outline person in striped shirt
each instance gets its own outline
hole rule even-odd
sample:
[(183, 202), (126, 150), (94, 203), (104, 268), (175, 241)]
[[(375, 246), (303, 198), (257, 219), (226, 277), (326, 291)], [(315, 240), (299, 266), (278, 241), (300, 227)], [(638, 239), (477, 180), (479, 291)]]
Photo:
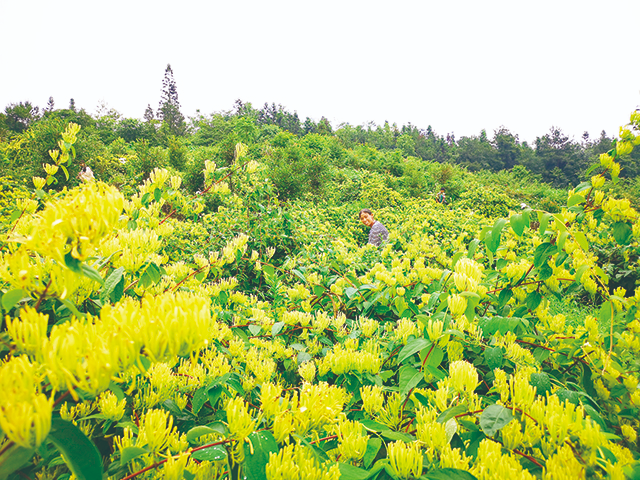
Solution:
[(363, 224), (371, 228), (369, 234), (368, 243), (378, 247), (387, 242), (389, 233), (385, 226), (380, 222), (375, 220), (371, 210), (367, 209), (362, 209), (359, 213), (359, 218)]

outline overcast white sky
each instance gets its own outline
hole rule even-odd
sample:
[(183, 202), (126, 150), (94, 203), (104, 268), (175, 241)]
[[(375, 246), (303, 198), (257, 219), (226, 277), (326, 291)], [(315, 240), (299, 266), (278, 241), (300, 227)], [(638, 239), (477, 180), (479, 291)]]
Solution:
[(95, 114), (101, 100), (127, 117), (142, 117), (148, 103), (157, 110), (166, 64), (172, 64), (183, 114), (193, 116), (197, 109), (206, 114), (231, 109), (236, 98), (260, 107), (266, 102), (280, 104), (304, 118), (328, 117), (335, 129), (342, 121), (354, 125), (386, 121), (432, 128), (439, 134), (455, 133), (456, 137), (476, 135), (503, 125), (529, 142), (556, 126), (577, 139), (587, 130), (595, 138), (603, 129), (612, 136), (640, 103), (640, 63), (638, 55), (640, 0), (486, 0), (376, 0), (277, 1), (261, 0), (159, 1), (136, 0), (101, 2), (58, 0), (0, 0), (0, 110), (11, 103), (28, 100), (43, 108), (51, 95), (59, 108), (67, 107), (73, 97), (77, 106)]

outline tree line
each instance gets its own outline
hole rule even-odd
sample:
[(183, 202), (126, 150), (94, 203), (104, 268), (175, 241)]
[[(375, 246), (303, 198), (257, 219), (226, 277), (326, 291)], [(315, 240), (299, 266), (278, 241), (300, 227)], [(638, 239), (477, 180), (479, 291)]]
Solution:
[[(342, 124), (334, 128), (325, 116), (317, 122), (308, 117), (303, 121), (296, 111), (292, 112), (282, 105), (264, 103), (261, 109), (237, 99), (231, 110), (207, 115), (197, 112), (195, 116), (187, 118), (181, 113), (177, 87), (171, 66), (167, 65), (162, 85), (161, 96), (157, 110), (148, 105), (142, 118), (126, 118), (113, 109), (103, 108), (93, 115), (77, 108), (72, 98), (67, 108), (56, 108), (54, 99), (50, 98), (46, 107), (41, 108), (28, 101), (9, 104), (0, 115), (0, 140), (7, 141), (42, 122), (74, 122), (80, 124), (85, 132), (93, 134), (106, 146), (119, 139), (127, 143), (141, 142), (149, 147), (177, 145), (213, 146), (228, 137), (229, 129), (244, 126), (245, 132), (250, 138), (254, 130), (275, 134), (284, 131), (300, 137), (313, 134), (336, 138), (344, 148), (351, 149), (357, 146), (369, 146), (386, 153), (393, 152), (405, 158), (414, 158), (429, 162), (448, 163), (462, 166), (473, 172), (480, 171), (498, 172), (520, 166), (554, 187), (569, 187), (581, 181), (590, 165), (597, 161), (599, 155), (611, 149), (616, 140), (602, 131), (598, 137), (591, 138), (586, 131), (579, 140), (570, 138), (557, 127), (552, 127), (549, 132), (537, 138), (531, 145), (504, 127), (497, 128), (490, 136), (484, 129), (477, 135), (456, 138), (454, 134), (438, 135), (430, 125), (423, 129), (411, 124), (399, 126), (394, 123), (358, 125)], [(638, 153), (634, 152), (622, 161), (621, 177), (634, 178), (639, 176)]]

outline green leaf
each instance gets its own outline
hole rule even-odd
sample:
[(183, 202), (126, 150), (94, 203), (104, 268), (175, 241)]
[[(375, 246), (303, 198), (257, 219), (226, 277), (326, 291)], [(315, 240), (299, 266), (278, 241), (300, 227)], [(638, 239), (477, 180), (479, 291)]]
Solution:
[(194, 393), (192, 401), (192, 412), (197, 415), (208, 398), (208, 393), (206, 387), (201, 387)]
[(223, 446), (219, 445), (215, 445), (209, 447), (194, 451), (191, 456), (194, 459), (200, 461), (216, 461), (225, 460), (227, 457), (227, 451)]
[(546, 242), (539, 245), (534, 252), (534, 267), (538, 268), (546, 262), (549, 257), (557, 252), (557, 247), (548, 242)]
[(10, 224), (14, 222), (19, 218), (22, 216), (23, 212), (24, 211), (16, 207), (12, 210), (9, 221)]
[(103, 285), (104, 281), (101, 275), (96, 269), (91, 266), (81, 262), (81, 270), (83, 275), (88, 278), (95, 281), (101, 285)]
[(129, 446), (131, 447), (126, 447), (122, 450), (120, 462), (121, 465), (125, 465), (132, 460), (144, 454), (149, 453), (147, 449), (139, 447), (133, 446)]
[(503, 362), (503, 354), (502, 347), (496, 346), (498, 347), (486, 347), (484, 354), (487, 365), (491, 370), (501, 367)]
[(209, 389), (207, 393), (209, 402), (210, 402), (211, 407), (215, 407), (216, 404), (222, 393), (224, 389), (225, 388), (221, 385), (214, 385)]
[(340, 474), (340, 480), (364, 480), (368, 478), (370, 473), (369, 471), (354, 466), (349, 464), (342, 463), (338, 463)]
[(74, 475), (80, 480), (93, 480), (102, 478), (102, 460), (100, 455), (94, 444), (86, 437), (79, 428), (72, 423), (55, 417), (52, 421), (51, 428), (48, 438), (64, 456), (66, 464)]
[(75, 305), (70, 301), (66, 299), (59, 299), (61, 298), (57, 299), (69, 310), (73, 313), (72, 314), (76, 316), (76, 318), (83, 318), (87, 315), (86, 314), (79, 311)]
[(577, 205), (585, 201), (585, 197), (582, 195), (578, 194), (574, 194), (568, 199), (567, 203), (567, 207), (571, 207), (575, 205)]
[(426, 353), (428, 356), (424, 365), (432, 368), (437, 368), (441, 363), (444, 357), (444, 352), (442, 348), (438, 347), (434, 347), (431, 351)]
[(69, 179), (69, 174), (67, 168), (63, 165), (59, 165), (63, 171), (65, 175), (67, 182)]
[(579, 231), (578, 232), (574, 232), (573, 236), (576, 241), (582, 249), (586, 252), (589, 250), (589, 243), (584, 233)]
[(191, 443), (201, 436), (214, 433), (219, 433), (212, 428), (208, 426), (197, 426), (192, 428), (188, 431), (186, 435), (187, 441)]
[(494, 238), (499, 236), (501, 233), (504, 227), (507, 223), (507, 220), (503, 218), (499, 218), (501, 219), (496, 220), (491, 233)]
[(615, 240), (619, 245), (628, 245), (632, 237), (633, 232), (631, 225), (627, 222), (615, 222), (612, 226), (612, 233)]
[(467, 257), (472, 259), (474, 255), (478, 245), (479, 245), (479, 241), (478, 239), (474, 239), (469, 243)]
[(499, 307), (502, 307), (506, 305), (511, 298), (513, 294), (512, 289), (508, 288), (503, 288), (505, 289), (501, 290), (499, 295), (498, 300)]
[(382, 444), (382, 440), (377, 437), (369, 437), (366, 450), (363, 459), (363, 463), (365, 468), (369, 469), (380, 449)]
[(575, 277), (576, 282), (580, 282), (581, 277), (583, 276), (584, 272), (588, 270), (589, 266), (588, 264), (583, 264), (585, 265), (582, 265), (576, 270)]
[(153, 193), (154, 198), (157, 203), (161, 198), (162, 196), (162, 189), (160, 188), (156, 188)]
[(551, 391), (551, 384), (549, 375), (545, 372), (541, 372), (539, 373), (532, 373), (529, 380), (530, 385), (536, 388), (536, 393), (539, 395), (545, 396), (546, 392)]
[[(561, 251), (557, 256), (555, 262), (555, 266), (558, 267), (562, 265), (566, 261), (569, 256), (566, 251)], [(561, 249), (563, 248), (560, 244), (563, 236), (566, 240), (567, 232), (563, 232), (563, 234), (561, 234), (560, 239), (558, 242), (558, 248)], [(565, 242), (563, 241), (562, 241), (563, 244)]]
[(145, 271), (151, 280), (154, 284), (159, 282), (162, 278), (162, 274), (159, 267), (153, 262), (150, 262), (147, 266), (145, 270)]
[(1, 302), (3, 308), (6, 312), (10, 310), (22, 300), (26, 298), (30, 298), (27, 292), (21, 289), (13, 289), (3, 294)]
[(421, 478), (424, 478), (430, 480), (477, 480), (477, 477), (467, 471), (459, 469), (451, 468), (444, 468), (432, 470)]
[(296, 358), (297, 364), (300, 365), (311, 360), (312, 359), (311, 355), (308, 352), (302, 351), (300, 352), (299, 352)]
[(274, 267), (270, 265), (265, 264), (264, 263), (262, 267), (264, 274), (271, 277), (274, 275), (275, 271)]
[(580, 403), (578, 392), (563, 388), (555, 392), (555, 394), (559, 399), (561, 403), (567, 402), (571, 403), (575, 405), (579, 405)]
[(271, 335), (274, 336), (278, 335), (282, 330), (285, 325), (285, 323), (283, 322), (277, 322), (273, 324), (271, 331)]
[(411, 435), (406, 433), (389, 430), (384, 430), (380, 432), (380, 435), (387, 439), (399, 441), (410, 442), (414, 441), (416, 438)]
[(518, 236), (522, 236), (523, 233), (526, 226), (525, 220), (522, 214), (513, 214), (509, 219), (510, 224), (514, 232)]
[(603, 303), (598, 314), (598, 318), (600, 322), (606, 325), (610, 323), (613, 317), (613, 307), (612, 302), (608, 301)]
[(65, 264), (69, 269), (77, 273), (82, 274), (83, 274), (81, 267), (81, 261), (77, 259), (76, 259), (70, 252), (66, 254), (64, 258)]
[(36, 451), (33, 449), (23, 447), (13, 444), (3, 451), (0, 457), (0, 480), (5, 480), (9, 475), (22, 467), (30, 461)]
[(540, 304), (542, 300), (542, 295), (537, 291), (532, 291), (526, 298), (526, 305), (529, 310), (535, 310)]
[(264, 430), (265, 431), (255, 432), (250, 434), (247, 441), (244, 445), (245, 460), (243, 464), (243, 468), (244, 478), (248, 480), (266, 480), (266, 465), (269, 460), (269, 453), (278, 453), (278, 445), (274, 437), (271, 432)]
[(416, 338), (409, 340), (405, 346), (400, 352), (397, 360), (398, 364), (402, 363), (402, 362), (416, 353), (430, 346), (431, 342), (424, 338)]
[(423, 374), (411, 366), (405, 364), (400, 370), (399, 377), (400, 375), (400, 383), (399, 381), (400, 393), (403, 395), (407, 395), (411, 389), (418, 385), (423, 378)]
[(262, 326), (258, 325), (252, 325), (254, 324), (250, 325), (249, 324), (248, 328), (252, 336), (256, 336), (261, 332), (262, 328)]
[(109, 389), (116, 397), (118, 401), (122, 401), (125, 397), (125, 394), (121, 387), (113, 381), (111, 381), (109, 385)]
[(105, 299), (109, 297), (116, 287), (120, 282), (123, 277), (124, 271), (124, 267), (120, 267), (112, 271), (109, 275), (104, 281), (104, 284), (100, 295), (101, 299)]
[(539, 230), (540, 235), (544, 235), (547, 229), (551, 216), (550, 214), (546, 213), (539, 212), (539, 224), (540, 222)]
[(380, 432), (385, 430), (389, 428), (385, 425), (376, 421), (367, 419), (364, 419), (359, 422), (369, 431), (376, 432)]
[(438, 423), (445, 424), (451, 419), (458, 415), (468, 412), (468, 408), (465, 404), (461, 404), (449, 408), (440, 414), (436, 420)]
[(508, 424), (514, 418), (511, 410), (501, 405), (494, 404), (485, 408), (480, 417), (480, 427), (487, 436), (492, 437), (502, 428)]

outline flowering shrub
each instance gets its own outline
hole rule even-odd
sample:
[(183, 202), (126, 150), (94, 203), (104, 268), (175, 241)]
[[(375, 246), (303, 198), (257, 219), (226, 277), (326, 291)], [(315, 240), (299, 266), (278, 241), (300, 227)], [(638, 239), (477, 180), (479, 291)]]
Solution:
[[(557, 213), (526, 209), (497, 220), (464, 209), (443, 207), (432, 200), (402, 200), (404, 209), (384, 208), (376, 212), (391, 232), (389, 243), (380, 249), (359, 246), (362, 230), (350, 208), (291, 205), (285, 209), (271, 196), (261, 163), (245, 160), (246, 149), (238, 144), (230, 170), (206, 163), (203, 195), (188, 197), (181, 192), (181, 179), (160, 168), (128, 199), (113, 187), (92, 181), (58, 194), (46, 190), (51, 177), (38, 179), (31, 203), (25, 200), (19, 217), (6, 220), (0, 265), (4, 321), (0, 338), (0, 478), (213, 478), (283, 479), (448, 478), (625, 478), (639, 475), (637, 437), (640, 396), (637, 359), (640, 348), (640, 291), (613, 287), (598, 249), (617, 249), (624, 262), (633, 261), (640, 245), (638, 214), (626, 200), (605, 196), (603, 184), (618, 177), (617, 158), (639, 144), (640, 115), (634, 113), (613, 151), (603, 155), (593, 177), (570, 192), (566, 207)], [(550, 298), (576, 295), (591, 299), (598, 312), (570, 325), (564, 315), (550, 313)], [(203, 197), (214, 191), (224, 201), (217, 213), (202, 215)], [(46, 173), (53, 176), (73, 145), (71, 131)]]

